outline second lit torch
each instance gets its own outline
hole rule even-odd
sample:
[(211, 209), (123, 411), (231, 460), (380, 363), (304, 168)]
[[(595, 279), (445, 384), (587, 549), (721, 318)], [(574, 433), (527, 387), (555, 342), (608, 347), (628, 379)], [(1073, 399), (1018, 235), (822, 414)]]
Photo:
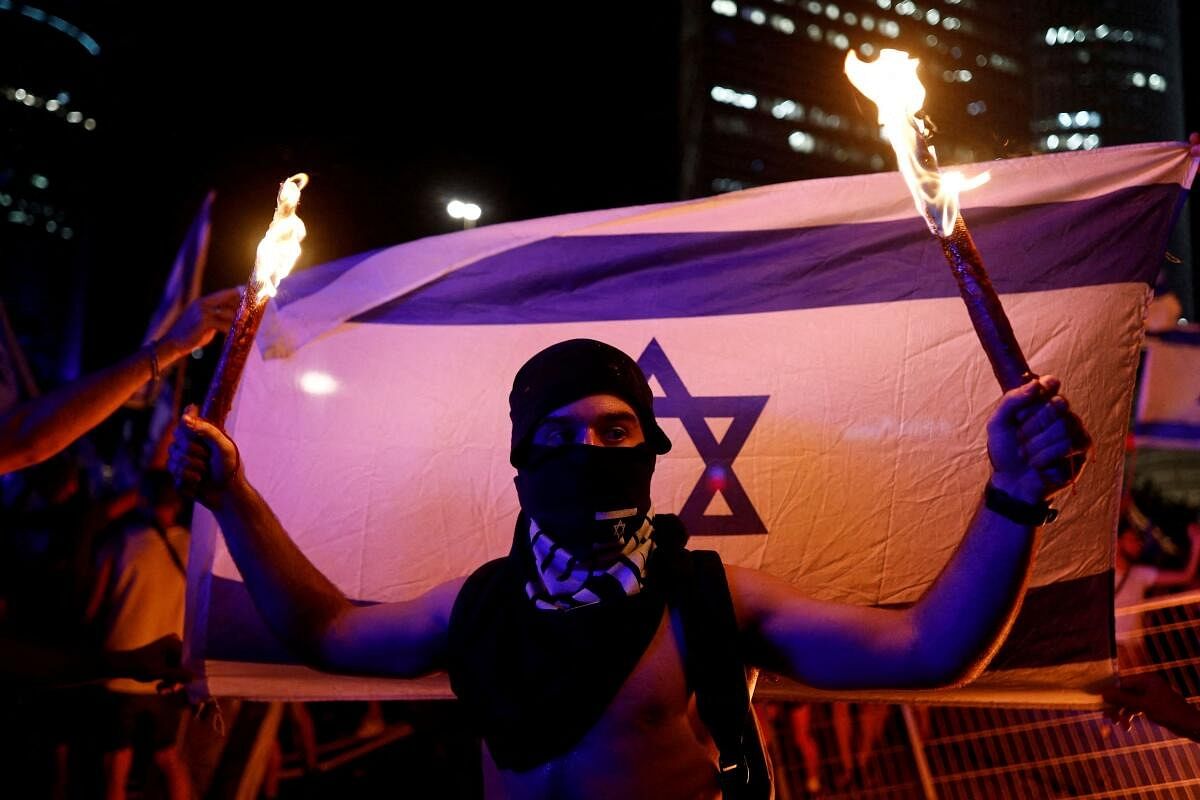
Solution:
[(201, 411), (201, 417), (223, 429), (248, 356), (270, 298), (274, 296), (282, 279), (290, 272), (301, 252), (301, 243), (306, 234), (305, 226), (296, 214), (301, 192), (308, 182), (307, 174), (301, 173), (290, 177), (280, 185), (273, 218), (264, 237), (257, 247), (255, 266), (245, 289), (233, 323), (224, 342), (223, 349)]
[(998, 381), (1004, 391), (1015, 389), (1036, 377), (1031, 371), (998, 297), (985, 270), (982, 258), (959, 211), (958, 193), (987, 181), (987, 172), (968, 182), (959, 172), (940, 172), (934, 151), (927, 143), (924, 121), (918, 115), (925, 99), (925, 91), (916, 73), (918, 61), (902, 51), (883, 49), (875, 62), (864, 63), (851, 51), (847, 56), (844, 69), (852, 84), (877, 105), (883, 134), (895, 150), (900, 170), (913, 197), (917, 210), (939, 241), (948, 264), (952, 270), (973, 325)]

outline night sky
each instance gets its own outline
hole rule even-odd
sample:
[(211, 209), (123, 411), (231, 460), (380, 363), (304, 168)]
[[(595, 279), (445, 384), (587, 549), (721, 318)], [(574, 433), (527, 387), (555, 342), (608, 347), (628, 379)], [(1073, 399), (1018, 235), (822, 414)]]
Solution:
[[(104, 50), (100, 65), (105, 102), (97, 133), (105, 158), (100, 166), (97, 253), (86, 330), (85, 368), (93, 368), (136, 348), (188, 224), (209, 187), (218, 190), (206, 290), (243, 283), (253, 262), (253, 250), (270, 219), (276, 187), (290, 173), (304, 170), (313, 177), (300, 208), (310, 234), (298, 268), (460, 227), (445, 212), (445, 203), (455, 195), (481, 204), (484, 224), (573, 211), (673, 200), (678, 196), (678, 10), (674, 2), (619, 3), (398, 4), (387, 14), (366, 3), (340, 2), (302, 11), (296, 6), (246, 11), (247, 4), (211, 3), (163, 8), (147, 3), (115, 4), (102, 15), (83, 5)], [(1183, 2), (1185, 32), (1200, 19), (1195, 4)], [(1188, 112), (1189, 129), (1200, 129), (1196, 106)], [(1197, 71), (1193, 57), (1183, 72), (1194, 82)]]
[(544, 5), (539, 13), (518, 4), (488, 4), (478, 9), (446, 3), (388, 16), (341, 2), (287, 22), (274, 15), (221, 12), (210, 3), (171, 13), (171, 22), (139, 14), (115, 20), (105, 38), (105, 83), (110, 96), (102, 143), (113, 155), (106, 163), (103, 259), (136, 282), (143, 313), (95, 298), (88, 329), (106, 331), (88, 348), (91, 357), (118, 340), (117, 351), (135, 346), (178, 244), (208, 187), (218, 192), (206, 289), (244, 282), (253, 263), (253, 251), (271, 217), (277, 184), (293, 172), (306, 171), (313, 177), (300, 206), (309, 234), (299, 267), (462, 227), (446, 215), (445, 204), (456, 195), (484, 207), (483, 224), (574, 211), (676, 199), (678, 188), (676, 101), (678, 18), (670, 3), (648, 3), (635, 14), (594, 13), (571, 3)]

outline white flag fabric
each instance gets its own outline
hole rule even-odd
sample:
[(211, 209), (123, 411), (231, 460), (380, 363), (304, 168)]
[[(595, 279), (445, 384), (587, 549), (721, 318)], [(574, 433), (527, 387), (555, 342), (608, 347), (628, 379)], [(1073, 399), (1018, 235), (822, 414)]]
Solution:
[[(508, 457), (507, 393), (516, 369), (538, 349), (571, 337), (591, 337), (614, 344), (638, 360), (656, 393), (655, 411), (675, 448), (659, 460), (652, 491), (657, 510), (679, 514), (692, 535), (691, 548), (716, 548), (726, 561), (778, 574), (814, 597), (856, 604), (893, 605), (914, 602), (951, 555), (980, 499), (988, 473), (984, 426), (1000, 394), (937, 243), (915, 215), (900, 176), (890, 173), (782, 184), (694, 201), (585, 213), (486, 227), (408, 243), (309, 269), (285, 280), (248, 365), (229, 426), (252, 480), (304, 552), (353, 600), (372, 602), (408, 599), (508, 552), (518, 508)], [(1009, 160), (964, 168), (991, 171), (992, 181), (964, 197), (964, 214), (1034, 371), (1056, 374), (1096, 441), (1092, 464), (1061, 504), (1063, 514), (1044, 534), (1026, 601), (1008, 639), (981, 680), (963, 690), (923, 694), (941, 701), (1083, 705), (1095, 700), (1085, 691), (1112, 675), (1112, 547), (1132, 390), (1150, 285), (1195, 167), (1182, 144), (1165, 143)], [(187, 651), (201, 693), (291, 699), (450, 696), (444, 676), (407, 681), (332, 676), (298, 666), (265, 631), (210, 516), (199, 511), (190, 564)], [(770, 675), (758, 690), (776, 696), (822, 696)]]
[(1200, 325), (1190, 325), (1147, 337), (1134, 426), (1136, 445), (1169, 449), (1200, 449)]

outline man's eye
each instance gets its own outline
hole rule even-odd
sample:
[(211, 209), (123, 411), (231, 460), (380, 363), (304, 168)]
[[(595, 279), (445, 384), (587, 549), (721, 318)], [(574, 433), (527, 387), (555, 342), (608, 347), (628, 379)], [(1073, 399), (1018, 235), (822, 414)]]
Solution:
[(619, 426), (610, 428), (605, 431), (605, 438), (609, 441), (621, 441), (628, 437), (628, 431), (624, 428)]

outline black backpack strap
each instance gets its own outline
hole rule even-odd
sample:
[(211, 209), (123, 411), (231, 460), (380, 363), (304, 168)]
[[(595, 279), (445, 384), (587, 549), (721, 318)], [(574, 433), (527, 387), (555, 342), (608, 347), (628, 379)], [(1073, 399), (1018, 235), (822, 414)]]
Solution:
[(740, 655), (738, 626), (723, 564), (715, 551), (691, 551), (683, 554), (677, 566), (675, 594), (684, 632), (688, 681), (697, 696), (697, 708), (719, 751), (720, 783), (724, 798), (771, 797), (770, 775), (755, 774), (751, 767), (752, 757), (758, 771), (769, 770), (762, 758), (761, 747), (751, 709), (745, 666)]

